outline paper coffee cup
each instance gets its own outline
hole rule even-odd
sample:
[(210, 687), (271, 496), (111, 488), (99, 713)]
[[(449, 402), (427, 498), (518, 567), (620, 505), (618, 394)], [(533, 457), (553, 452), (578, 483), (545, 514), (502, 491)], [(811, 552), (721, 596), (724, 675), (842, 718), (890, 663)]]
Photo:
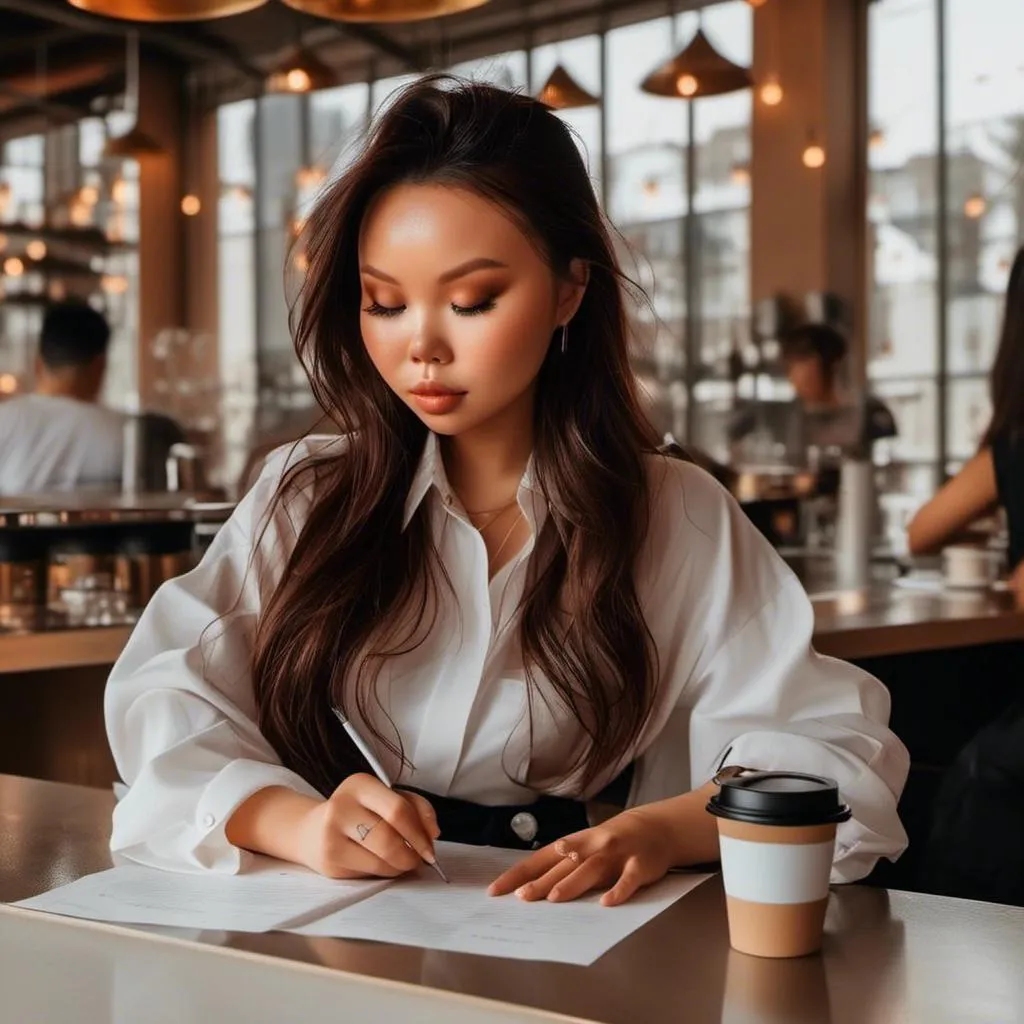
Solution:
[(839, 800), (838, 785), (831, 779), (791, 772), (753, 772), (722, 781), (720, 792), (711, 799), (707, 809), (717, 817), (723, 881), (726, 894), (731, 947), (741, 952), (764, 957), (795, 957), (815, 952), (821, 947), (837, 824), (849, 818), (851, 811)]

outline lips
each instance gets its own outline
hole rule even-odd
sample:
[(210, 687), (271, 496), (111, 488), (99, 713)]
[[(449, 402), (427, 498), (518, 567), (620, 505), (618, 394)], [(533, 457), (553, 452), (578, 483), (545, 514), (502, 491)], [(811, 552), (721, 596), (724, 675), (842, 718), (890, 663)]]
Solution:
[(422, 397), (445, 397), (465, 394), (465, 392), (452, 389), (435, 382), (425, 382), (418, 385), (411, 390), (411, 394)]

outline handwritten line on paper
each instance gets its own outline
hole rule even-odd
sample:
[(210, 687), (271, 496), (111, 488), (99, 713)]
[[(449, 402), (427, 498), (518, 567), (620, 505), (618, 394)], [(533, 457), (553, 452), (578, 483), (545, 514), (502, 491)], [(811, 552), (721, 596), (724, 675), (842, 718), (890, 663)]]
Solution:
[(336, 881), (262, 857), (255, 870), (241, 875), (178, 873), (131, 864), (84, 876), (74, 882), (13, 905), (61, 915), (115, 923), (170, 926), (204, 930), (263, 932), (287, 927), (367, 897), (385, 887), (387, 880)]
[(438, 843), (451, 884), (447, 886), (428, 876), (409, 876), (366, 899), (293, 930), (301, 934), (370, 940), (518, 959), (543, 960), (588, 965), (706, 879), (708, 875), (674, 875), (640, 893), (624, 905), (613, 908), (600, 907), (598, 894), (567, 903), (524, 902), (512, 895), (498, 898), (487, 896), (486, 885), (523, 855), (515, 852)]

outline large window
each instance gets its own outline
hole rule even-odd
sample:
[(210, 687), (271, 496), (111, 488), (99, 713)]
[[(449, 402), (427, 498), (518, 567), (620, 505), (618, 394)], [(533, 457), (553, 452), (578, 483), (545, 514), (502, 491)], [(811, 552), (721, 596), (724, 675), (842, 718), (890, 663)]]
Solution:
[[(690, 39), (698, 25), (697, 14), (689, 13), (613, 29), (602, 37), (588, 35), (450, 65), (458, 75), (536, 94), (557, 63), (602, 103), (558, 112), (577, 136), (598, 195), (622, 237), (625, 269), (646, 288), (652, 301), (633, 310), (637, 370), (660, 428), (683, 438), (692, 424), (697, 441), (716, 452), (724, 445), (723, 424), (733, 396), (727, 374), (730, 355), (748, 336), (749, 163), (751, 98), (748, 92), (699, 100), (694, 111), (696, 254), (689, 272), (685, 255), (687, 103), (649, 96), (638, 88), (645, 74)], [(256, 221), (222, 209), (222, 296), (237, 313), (222, 313), (222, 330), (257, 337), (259, 433), (273, 433), (312, 415), (311, 399), (288, 335), (283, 271), (295, 228), (326, 178), (339, 173), (362, 139), (368, 113), (377, 113), (413, 75), (405, 74), (300, 97), (274, 97), (223, 109), (221, 127), (234, 141), (221, 145), (224, 204), (242, 202), (239, 184), (256, 195)], [(742, 0), (731, 0), (705, 10), (702, 25), (717, 47), (733, 60), (749, 66), (752, 54), (752, 9)], [(687, 272), (693, 273), (699, 302), (699, 328), (692, 374), (685, 364)], [(256, 150), (252, 182), (224, 169), (241, 149)], [(696, 395), (697, 416), (687, 419), (689, 391)]]
[[(1015, 249), (1024, 237), (1024, 71), (1018, 43), (1024, 33), (1024, 7), (1015, 0), (880, 0), (870, 8), (870, 177), (869, 220), (874, 242), (869, 374), (874, 388), (893, 408), (901, 433), (885, 452), (889, 507), (908, 513), (933, 491), (936, 482), (975, 452), (989, 415), (987, 380), (1001, 321), (1003, 293)], [(939, 67), (940, 31), (946, 61)]]
[[(636, 365), (658, 429), (692, 441), (721, 458), (726, 458), (725, 424), (736, 397), (729, 374), (730, 359), (749, 334), (749, 176), (751, 99), (749, 91), (695, 101), (693, 116), (696, 172), (693, 211), (687, 209), (686, 170), (689, 120), (686, 101), (649, 96), (638, 88), (646, 74), (691, 38), (698, 24), (695, 14), (679, 16), (674, 25), (666, 18), (620, 28), (608, 34), (608, 213), (628, 244), (627, 262), (652, 301), (635, 309)], [(716, 47), (737, 63), (749, 65), (752, 53), (752, 23), (749, 5), (732, 1), (706, 10), (702, 25)], [(695, 275), (697, 337), (686, 345), (688, 278)], [(693, 266), (687, 266), (686, 217), (695, 216)], [(688, 371), (685, 358), (689, 350), (696, 364)], [(686, 415), (691, 399), (694, 405), (692, 418)]]

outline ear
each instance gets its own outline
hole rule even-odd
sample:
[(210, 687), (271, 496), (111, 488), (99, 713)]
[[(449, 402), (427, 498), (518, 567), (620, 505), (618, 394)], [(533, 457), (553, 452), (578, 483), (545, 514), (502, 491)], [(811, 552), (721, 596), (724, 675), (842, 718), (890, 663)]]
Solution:
[(567, 324), (575, 315), (579, 308), (589, 282), (590, 270), (589, 265), (586, 261), (577, 258), (570, 262), (568, 276), (559, 280), (558, 289), (557, 324), (562, 325)]

